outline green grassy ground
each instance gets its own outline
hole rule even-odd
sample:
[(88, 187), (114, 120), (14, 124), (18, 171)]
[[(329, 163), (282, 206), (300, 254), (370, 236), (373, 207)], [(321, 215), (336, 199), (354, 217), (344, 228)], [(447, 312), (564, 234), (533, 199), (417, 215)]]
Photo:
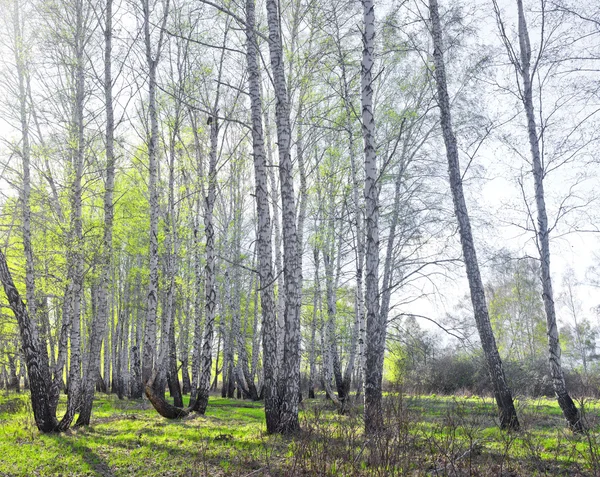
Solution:
[(100, 396), (95, 403), (92, 426), (54, 435), (42, 435), (35, 428), (27, 395), (0, 395), (0, 476), (164, 476), (363, 475), (600, 475), (597, 415), (600, 407), (597, 402), (584, 403), (591, 431), (584, 435), (574, 435), (565, 429), (560, 410), (555, 402), (545, 399), (521, 401), (517, 404), (524, 430), (515, 434), (498, 431), (495, 418), (495, 405), (491, 399), (432, 396), (406, 397), (390, 396), (386, 408), (386, 433), (366, 440), (363, 435), (360, 408), (341, 417), (322, 399), (304, 402), (301, 417), (303, 432), (293, 439), (265, 435), (262, 403), (211, 398), (206, 416), (193, 416), (177, 421), (163, 420), (146, 401), (120, 401), (113, 396)]

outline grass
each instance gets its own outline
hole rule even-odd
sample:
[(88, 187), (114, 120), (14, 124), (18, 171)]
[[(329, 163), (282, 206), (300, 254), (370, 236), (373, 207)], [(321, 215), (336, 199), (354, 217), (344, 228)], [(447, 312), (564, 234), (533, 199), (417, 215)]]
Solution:
[(600, 428), (594, 418), (600, 411), (600, 403), (590, 401), (585, 404), (590, 431), (583, 435), (574, 435), (565, 428), (560, 410), (554, 401), (546, 399), (522, 400), (517, 403), (523, 430), (517, 433), (502, 432), (497, 428), (495, 403), (490, 398), (433, 396), (388, 396), (386, 406), (386, 432), (368, 439), (363, 435), (361, 410), (357, 407), (346, 415), (340, 417), (324, 399), (305, 401), (301, 413), (302, 433), (292, 439), (265, 435), (263, 404), (211, 397), (206, 416), (193, 416), (177, 421), (169, 421), (160, 417), (146, 401), (119, 400), (115, 397), (100, 395), (95, 403), (91, 426), (53, 435), (41, 435), (34, 426), (28, 394), (0, 395), (0, 476), (200, 476), (377, 475), (497, 475), (502, 476), (541, 475), (600, 476), (598, 432)]

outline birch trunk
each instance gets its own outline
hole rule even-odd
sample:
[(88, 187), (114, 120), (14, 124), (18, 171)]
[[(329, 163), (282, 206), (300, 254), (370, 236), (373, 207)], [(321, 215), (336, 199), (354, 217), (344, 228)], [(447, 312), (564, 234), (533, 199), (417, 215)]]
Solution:
[(104, 35), (105, 40), (104, 57), (104, 86), (106, 117), (105, 139), (106, 167), (106, 179), (104, 199), (104, 225), (102, 259), (100, 277), (100, 288), (98, 294), (98, 313), (94, 314), (91, 334), (87, 368), (84, 373), (84, 385), (81, 410), (76, 425), (89, 425), (96, 381), (100, 373), (100, 354), (108, 316), (108, 296), (110, 288), (110, 280), (112, 257), (112, 240), (114, 211), (113, 206), (115, 171), (114, 138), (114, 117), (112, 91), (112, 10), (113, 0), (106, 0)]
[(158, 269), (159, 263), (158, 244), (159, 197), (158, 184), (158, 141), (159, 137), (158, 114), (156, 100), (157, 76), (157, 67), (159, 63), (162, 48), (164, 32), (169, 9), (169, 0), (164, 0), (162, 25), (154, 57), (152, 50), (150, 0), (142, 0), (145, 53), (148, 70), (148, 112), (150, 124), (150, 132), (148, 142), (149, 182), (150, 231), (149, 242), (149, 280), (147, 300), (147, 312), (144, 339), (142, 370), (142, 379), (145, 384), (151, 379), (155, 360), (156, 348), (158, 289)]
[[(257, 246), (259, 282), (262, 317), (264, 392), (266, 424), (268, 433), (275, 433), (280, 431), (280, 418), (279, 397), (277, 391), (278, 344), (277, 319), (275, 308), (274, 283), (272, 248), (272, 234), (268, 190), (268, 176), (262, 122), (262, 103), (260, 91), (260, 79), (257, 41), (255, 31), (255, 0), (246, 0), (246, 39), (249, 91), (251, 102), (251, 114), (256, 206), (258, 223), (257, 230)], [(252, 372), (256, 370), (255, 360), (259, 356), (254, 354), (253, 350)]]
[(173, 127), (170, 135), (169, 156), (168, 199), (168, 211), (165, 223), (165, 228), (167, 256), (167, 267), (168, 285), (166, 301), (167, 306), (164, 315), (166, 319), (165, 329), (166, 333), (166, 338), (163, 343), (165, 348), (164, 353), (165, 362), (160, 365), (165, 367), (165, 377), (169, 387), (170, 393), (174, 400), (174, 406), (183, 407), (183, 401), (181, 389), (178, 377), (178, 372), (175, 339), (175, 323), (176, 311), (175, 302), (176, 288), (175, 281), (178, 270), (177, 263), (179, 252), (179, 245), (175, 212), (175, 168), (176, 156), (175, 145), (179, 131), (180, 123), (179, 107), (177, 103)]
[(537, 212), (537, 243), (541, 266), (541, 279), (543, 291), (543, 299), (546, 316), (547, 326), (549, 359), (554, 390), (559, 404), (569, 427), (576, 432), (583, 432), (584, 428), (580, 413), (568, 392), (561, 363), (561, 353), (550, 267), (550, 257), (549, 228), (545, 200), (544, 186), (543, 182), (545, 174), (539, 144), (533, 99), (533, 89), (532, 85), (533, 75), (531, 71), (531, 49), (528, 29), (525, 17), (522, 0), (517, 0), (518, 14), (518, 27), (521, 65), (518, 69), (523, 83), (521, 98), (525, 109), (527, 120), (527, 128), (531, 154)]
[(361, 69), (361, 87), (362, 125), (364, 144), (365, 172), (365, 186), (364, 193), (366, 205), (366, 261), (365, 265), (367, 322), (366, 333), (368, 337), (366, 349), (365, 384), (365, 430), (368, 435), (383, 430), (382, 390), (383, 364), (385, 345), (386, 323), (382, 322), (379, 307), (379, 239), (378, 216), (378, 172), (375, 142), (375, 122), (373, 112), (373, 99), (372, 72), (374, 61), (375, 17), (373, 0), (362, 0), (364, 29), (363, 38), (363, 51)]
[(27, 53), (24, 49), (24, 40), (21, 28), (21, 18), (19, 2), (14, 1), (14, 52), (18, 86), (18, 92), (19, 114), (22, 144), (20, 153), (23, 167), (23, 180), (21, 194), (22, 232), (23, 246), (25, 257), (25, 278), (27, 306), (30, 318), (36, 321), (35, 278), (34, 259), (31, 241), (31, 215), (30, 202), (31, 190), (30, 167), (31, 150), (28, 117), (27, 92), (26, 88), (27, 78)]
[(500, 413), (500, 424), (502, 429), (519, 429), (519, 424), (513, 402), (512, 395), (507, 383), (490, 322), (483, 285), (478, 264), (474, 242), (472, 235), (469, 216), (464, 196), (459, 161), (457, 144), (452, 125), (450, 102), (447, 88), (443, 49), (442, 33), (437, 0), (429, 0), (429, 5), (432, 27), (434, 70), (434, 74), (437, 87), (438, 104), (440, 108), (440, 119), (447, 155), (450, 184), (459, 231), (476, 323), (494, 390), (495, 397)]
[(344, 373), (343, 381), (346, 394), (349, 395), (352, 376), (357, 367), (357, 376), (356, 383), (359, 396), (362, 386), (362, 377), (364, 366), (364, 298), (363, 273), (365, 256), (363, 214), (360, 198), (360, 183), (358, 173), (355, 142), (353, 131), (353, 110), (351, 98), (351, 92), (347, 74), (345, 57), (342, 51), (342, 42), (338, 26), (337, 11), (334, 11), (336, 23), (336, 45), (338, 60), (341, 71), (341, 89), (343, 93), (342, 100), (344, 104), (345, 120), (345, 131), (347, 136), (350, 160), (352, 187), (352, 200), (355, 232), (356, 270), (355, 275), (356, 279), (355, 302), (355, 327), (351, 343), (349, 360)]
[(319, 296), (317, 287), (318, 279), (319, 257), (319, 252), (317, 247), (313, 248), (314, 266), (315, 267), (314, 278), (313, 312), (311, 324), (311, 334), (309, 352), (309, 372), (308, 395), (309, 399), (315, 399), (315, 394), (314, 387), (315, 389), (316, 366), (316, 333), (318, 313), (317, 314), (319, 300)]
[(216, 312), (216, 281), (215, 258), (215, 235), (213, 221), (213, 212), (216, 194), (217, 155), (218, 139), (218, 118), (216, 117), (218, 100), (218, 95), (213, 110), (213, 115), (210, 131), (210, 144), (208, 182), (208, 194), (205, 201), (205, 213), (204, 218), (206, 241), (205, 252), (206, 256), (205, 271), (205, 284), (206, 314), (201, 357), (200, 356), (201, 366), (197, 396), (197, 400), (194, 404), (194, 411), (204, 414), (208, 404), (212, 366), (212, 348), (214, 332), (214, 324)]
[(280, 433), (289, 434), (299, 431), (298, 408), (300, 393), (300, 334), (301, 276), (296, 223), (296, 209), (293, 182), (293, 174), (290, 147), (291, 138), (290, 107), (285, 77), (283, 50), (280, 27), (278, 5), (277, 0), (267, 0), (267, 17), (269, 32), (269, 42), (270, 57), (276, 100), (276, 113), (282, 212), (284, 280), (285, 292), (285, 334), (283, 358), (279, 383), (280, 405)]
[(75, 100), (73, 105), (72, 140), (74, 146), (71, 151), (71, 160), (70, 171), (72, 179), (70, 194), (71, 215), (70, 222), (70, 246), (67, 256), (71, 289), (67, 308), (70, 316), (70, 359), (67, 410), (59, 425), (60, 430), (65, 430), (69, 428), (73, 419), (81, 404), (81, 306), (83, 291), (84, 269), (82, 215), (82, 180), (85, 154), (84, 121), (85, 79), (84, 75), (85, 51), (83, 2), (78, 0), (75, 5), (76, 22), (74, 39), (75, 55)]
[[(194, 331), (192, 357), (192, 379), (191, 384), (190, 407), (193, 407), (196, 400), (199, 380), (201, 348), (202, 344), (202, 331), (204, 305), (203, 300), (203, 282), (200, 235), (199, 229), (201, 212), (201, 201), (197, 200), (194, 222), (193, 240), (194, 268), (194, 288), (195, 292), (194, 309)], [(201, 178), (203, 169), (202, 159), (200, 153), (200, 143), (194, 113), (190, 113), (194, 132), (194, 144), (198, 170)], [(204, 190), (203, 183), (201, 180), (200, 188), (204, 196)]]
[(276, 375), (278, 378), (279, 368), (283, 360), (283, 356), (285, 332), (285, 290), (283, 268), (283, 260), (281, 251), (282, 245), (281, 228), (280, 224), (279, 189), (275, 173), (276, 164), (273, 158), (271, 135), (270, 117), (268, 108), (266, 107), (264, 113), (266, 148), (269, 181), (271, 190), (270, 198), (273, 211), (273, 229), (274, 235), (275, 261), (274, 265), (275, 269), (277, 285), (276, 302), (277, 336), (277, 360)]
[(41, 432), (53, 432), (57, 430), (58, 424), (48, 391), (50, 387), (50, 372), (42, 357), (43, 351), (43, 345), (40, 341), (35, 324), (31, 319), (12, 279), (4, 254), (0, 250), (0, 277), (11, 308), (17, 320), (25, 360), (30, 383), (31, 401), (36, 425)]

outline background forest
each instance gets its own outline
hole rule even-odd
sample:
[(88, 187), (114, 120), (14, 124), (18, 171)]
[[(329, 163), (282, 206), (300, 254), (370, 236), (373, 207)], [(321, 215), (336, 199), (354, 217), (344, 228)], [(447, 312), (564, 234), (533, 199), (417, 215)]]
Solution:
[[(585, 426), (571, 397), (598, 397), (600, 386), (597, 237), (598, 199), (600, 12), (594, 3), (581, 0), (502, 0), (456, 2), (311, 0), (220, 1), (192, 0), (0, 0), (1, 41), (0, 262), (0, 277), (8, 295), (0, 297), (0, 387), (10, 391), (31, 386), (37, 428), (54, 431), (90, 423), (94, 394), (115, 393), (119, 399), (147, 397), (162, 417), (175, 418), (210, 408), (210, 393), (264, 402), (267, 432), (293, 434), (300, 428), (299, 402), (323, 392), (342, 415), (363, 401), (366, 434), (383, 429), (382, 395), (388, 391), (495, 396), (502, 428), (519, 428), (513, 397), (556, 397), (570, 428), (579, 433)], [(55, 417), (64, 391), (68, 394), (64, 418)]]

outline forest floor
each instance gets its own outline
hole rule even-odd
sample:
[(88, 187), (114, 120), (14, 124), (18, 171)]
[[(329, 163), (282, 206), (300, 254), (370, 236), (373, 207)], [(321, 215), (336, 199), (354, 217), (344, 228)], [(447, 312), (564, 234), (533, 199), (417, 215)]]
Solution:
[(169, 421), (160, 417), (146, 401), (119, 400), (114, 396), (100, 395), (95, 403), (91, 426), (53, 435), (40, 435), (34, 424), (28, 394), (0, 394), (0, 476), (231, 476), (354, 475), (358, 476), (423, 475), (482, 475), (513, 476), (536, 475), (600, 476), (600, 402), (584, 401), (584, 407), (590, 431), (577, 436), (566, 429), (558, 406), (549, 399), (520, 400), (517, 407), (523, 430), (511, 433), (498, 431), (494, 404), (491, 398), (432, 396), (388, 396), (386, 407), (386, 432), (367, 440), (363, 435), (360, 408), (341, 417), (325, 399), (304, 400), (301, 416), (302, 433), (292, 439), (265, 435), (263, 404), (211, 397), (206, 416), (191, 416), (181, 420)]

